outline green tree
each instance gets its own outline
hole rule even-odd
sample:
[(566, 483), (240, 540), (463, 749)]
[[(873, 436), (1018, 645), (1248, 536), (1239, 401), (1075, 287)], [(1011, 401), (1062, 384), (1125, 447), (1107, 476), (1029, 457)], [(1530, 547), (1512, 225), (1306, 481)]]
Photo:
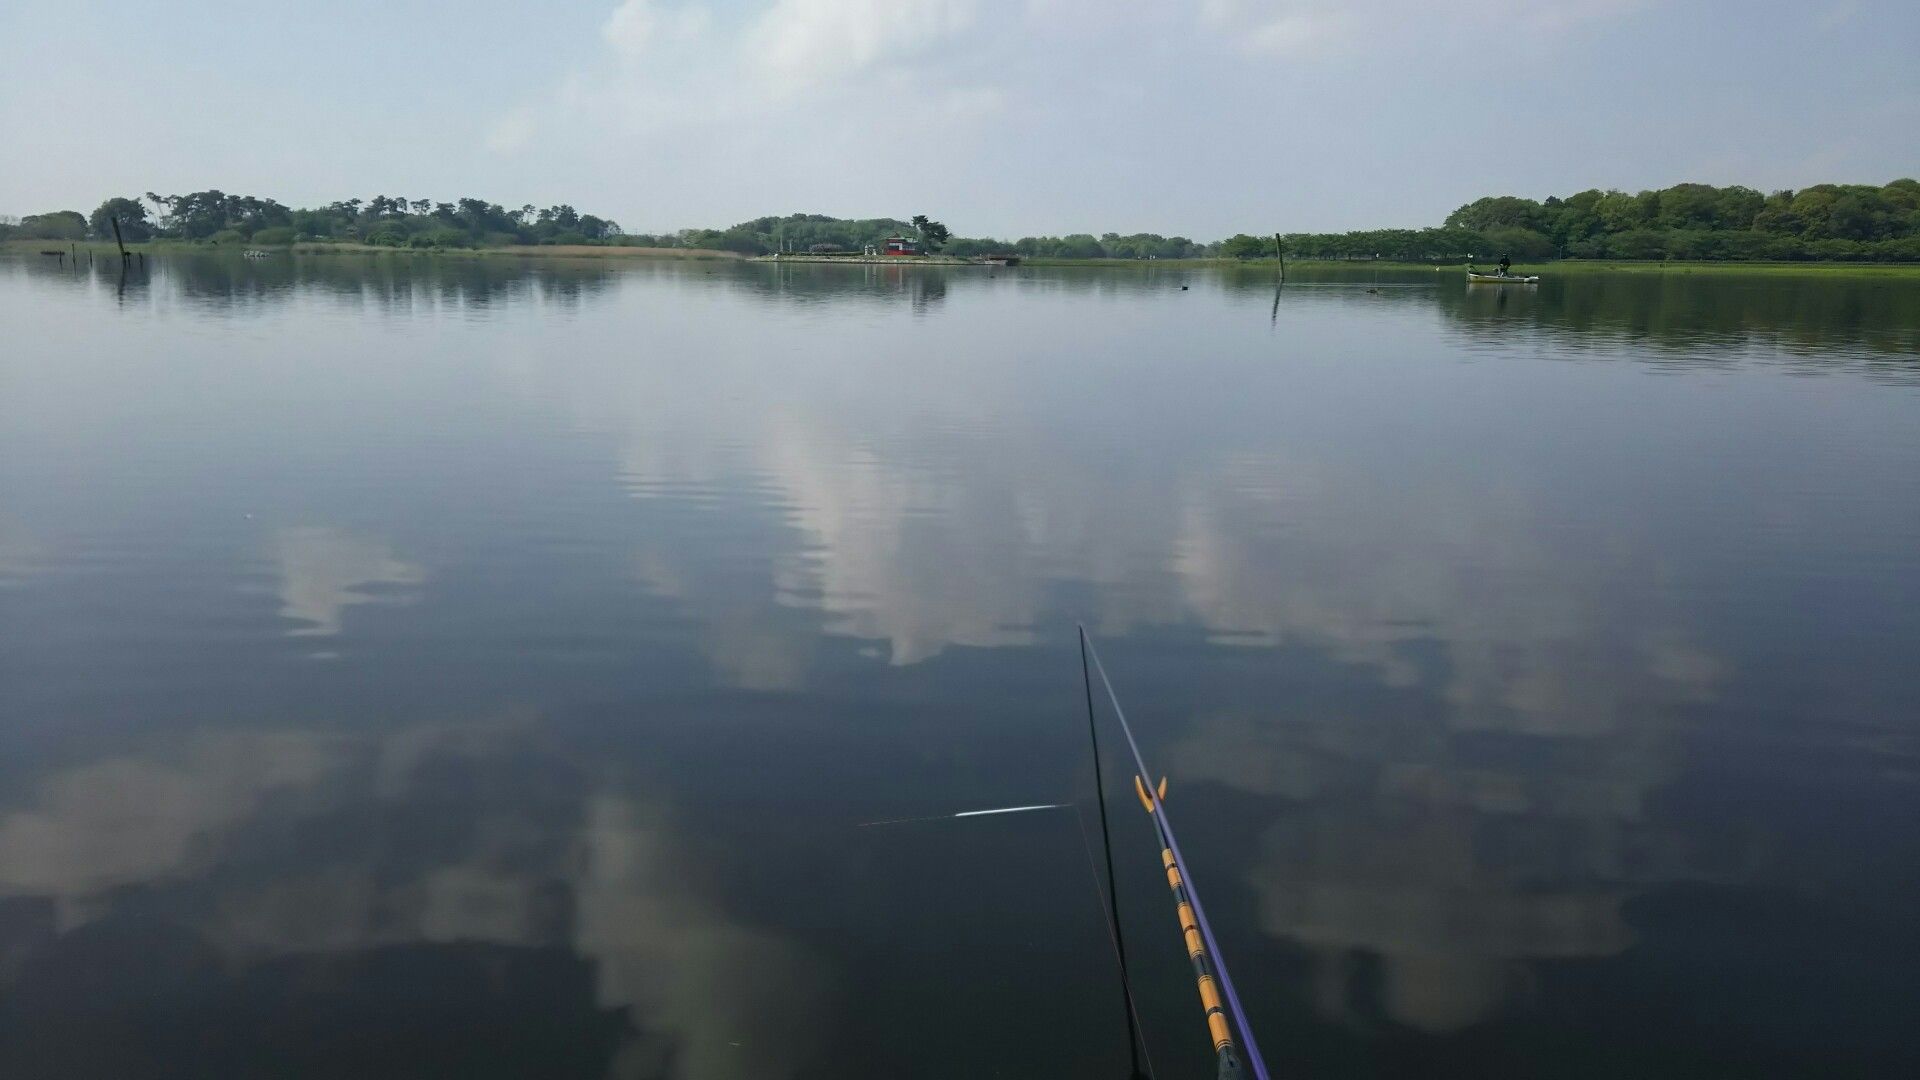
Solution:
[(1658, 213), (1654, 223), (1667, 230), (1688, 229), (1708, 229), (1716, 226), (1719, 197), (1719, 191), (1707, 185), (1687, 183), (1662, 190), (1659, 194)]
[(1645, 214), (1646, 206), (1642, 200), (1618, 191), (1608, 191), (1599, 198), (1594, 206), (1594, 212), (1599, 218), (1605, 232), (1618, 233), (1640, 228), (1648, 222)]
[(950, 237), (950, 231), (944, 224), (931, 220), (925, 215), (916, 215), (911, 218), (911, 224), (925, 248), (930, 251), (938, 251), (945, 245)]
[(1478, 230), (1506, 227), (1543, 231), (1549, 226), (1547, 209), (1534, 200), (1512, 196), (1483, 197), (1454, 211), (1444, 222), (1446, 226)]
[(1549, 258), (1555, 254), (1555, 245), (1550, 237), (1533, 229), (1512, 227), (1486, 229), (1484, 235), (1490, 251), (1522, 259), (1534, 259)]
[(402, 247), (408, 244), (409, 234), (405, 224), (389, 220), (377, 224), (364, 235), (364, 242), (371, 245), (379, 246)]
[(1241, 233), (1229, 238), (1220, 245), (1220, 254), (1225, 257), (1241, 259), (1248, 259), (1261, 256), (1270, 250), (1270, 240)]
[(87, 219), (77, 212), (68, 210), (24, 216), (17, 227), (18, 234), (24, 238), (35, 239), (76, 241), (85, 238), (88, 225)]
[(153, 235), (152, 223), (148, 220), (146, 206), (140, 200), (120, 197), (104, 200), (88, 219), (89, 230), (94, 237), (101, 239), (114, 238), (113, 220), (118, 219), (121, 237), (128, 242), (145, 241)]

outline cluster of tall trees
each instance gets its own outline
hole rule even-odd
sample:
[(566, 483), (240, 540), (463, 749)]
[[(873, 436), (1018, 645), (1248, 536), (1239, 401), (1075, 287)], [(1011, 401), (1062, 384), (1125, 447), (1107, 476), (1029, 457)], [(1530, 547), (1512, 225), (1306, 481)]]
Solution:
[(955, 242), (954, 250), (966, 254), (983, 254), (993, 252), (1012, 252), (1026, 257), (1047, 258), (1177, 259), (1208, 257), (1218, 245), (1203, 244), (1180, 236), (1168, 237), (1152, 233), (1120, 234), (1109, 232), (1097, 237), (1086, 233), (1058, 236), (1024, 237), (1011, 242), (988, 239)]
[(650, 246), (684, 247), (726, 251), (750, 255), (780, 252), (857, 252), (890, 236), (919, 236), (913, 222), (890, 218), (864, 219), (841, 219), (815, 214), (759, 217), (724, 229), (689, 229), (668, 235), (634, 237)]
[[(1469, 258), (1495, 252), (1508, 252), (1519, 258), (1529, 254), (1521, 247), (1502, 247), (1500, 240), (1481, 231), (1461, 228), (1446, 227), (1423, 229), (1381, 229), (1332, 234), (1288, 234), (1283, 239), (1288, 258), (1331, 259), (1384, 259), (1402, 261), (1443, 261)], [(1217, 245), (1216, 253), (1222, 257), (1241, 258), (1270, 257), (1275, 253), (1274, 237), (1238, 234)]]
[[(1484, 197), (1455, 210), (1438, 229), (1365, 231), (1337, 234), (1304, 234), (1286, 237), (1288, 252), (1305, 257), (1426, 259), (1506, 253), (1518, 258), (1820, 260), (1920, 261), (1920, 181), (1900, 179), (1882, 186), (1825, 184), (1764, 195), (1748, 187), (1687, 184), (1636, 193), (1594, 190), (1539, 201), (1513, 196)], [(1271, 238), (1236, 237), (1226, 243), (1224, 254), (1271, 254)]]
[(631, 240), (653, 246), (685, 247), (728, 251), (742, 254), (858, 252), (896, 236), (917, 238), (927, 251), (951, 250), (951, 232), (945, 225), (920, 214), (907, 221), (890, 218), (862, 219), (839, 219), (819, 214), (794, 214), (781, 217), (761, 217), (723, 229), (691, 229), (660, 236), (635, 235)]
[(994, 253), (1016, 253), (1031, 257), (1074, 258), (1199, 258), (1212, 252), (1210, 246), (1185, 238), (1146, 233), (1124, 236), (1114, 233), (1022, 238), (1011, 240), (982, 237), (954, 237), (945, 225), (920, 215), (910, 219), (841, 219), (815, 214), (796, 214), (787, 216), (758, 218), (721, 230), (689, 229), (669, 236), (636, 236), (629, 239), (657, 245), (717, 249), (745, 254), (858, 252), (894, 236), (918, 238), (925, 249), (966, 257)]
[[(281, 244), (296, 241), (341, 241), (414, 248), (495, 246), (511, 244), (616, 244), (726, 250), (742, 254), (856, 252), (894, 236), (918, 237), (925, 249), (965, 256), (1009, 252), (1031, 257), (1150, 259), (1271, 256), (1273, 235), (1238, 235), (1212, 244), (1148, 233), (1025, 237), (1015, 240), (952, 236), (946, 226), (927, 217), (844, 219), (815, 214), (761, 217), (722, 229), (688, 229), (664, 235), (625, 234), (615, 222), (565, 206), (509, 208), (470, 197), (448, 202), (379, 195), (297, 210), (268, 199), (211, 191), (108, 199), (89, 216), (65, 210), (0, 223), (0, 235), (66, 241), (110, 237), (114, 219), (130, 242), (159, 236), (217, 243)], [(1540, 201), (1514, 196), (1488, 196), (1456, 209), (1440, 227), (1289, 235), (1283, 239), (1289, 257), (1447, 260), (1508, 254), (1518, 259), (1570, 258), (1920, 261), (1920, 180), (1902, 179), (1881, 186), (1824, 184), (1765, 195), (1748, 187), (1687, 184), (1633, 194), (1595, 189)]]
[(472, 197), (449, 202), (381, 195), (345, 200), (310, 209), (292, 209), (272, 199), (209, 190), (171, 196), (148, 192), (143, 198), (121, 197), (106, 199), (89, 217), (72, 210), (28, 216), (0, 231), (27, 238), (60, 240), (111, 239), (116, 219), (124, 240), (137, 241), (160, 237), (223, 244), (277, 245), (300, 241), (338, 241), (413, 248), (495, 246), (511, 244), (585, 244), (610, 242), (622, 234), (615, 221), (579, 212), (569, 205), (510, 209)]

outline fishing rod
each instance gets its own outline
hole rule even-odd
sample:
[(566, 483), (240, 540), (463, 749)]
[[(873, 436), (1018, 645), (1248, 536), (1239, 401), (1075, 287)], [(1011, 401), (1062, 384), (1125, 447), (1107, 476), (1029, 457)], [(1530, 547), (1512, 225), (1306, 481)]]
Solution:
[[(1243, 1073), (1233, 1033), (1236, 1027), (1254, 1080), (1269, 1080), (1267, 1070), (1197, 893), (1185, 870), (1186, 864), (1165, 811), (1166, 781), (1163, 776), (1157, 789), (1150, 790), (1144, 777), (1154, 775), (1147, 767), (1106, 670), (1083, 625), (1079, 627), (1084, 679), (1090, 657), (1092, 669), (1098, 672), (1138, 771), (1134, 778), (1135, 793), (1154, 822), (1168, 884), (1173, 896), (1216, 1055), (1220, 1080), (1239, 1080)], [(1109, 889), (1116, 929), (1118, 925), (1117, 902), (1112, 901), (1113, 885), (1109, 844)], [(1097, 792), (1102, 790), (1096, 735), (1094, 748)], [(1092, 701), (1090, 682), (1086, 680), (1090, 723)], [(1120, 960), (1123, 984), (1127, 979), (1124, 952)], [(1103, 838), (1106, 827), (1102, 804)]]

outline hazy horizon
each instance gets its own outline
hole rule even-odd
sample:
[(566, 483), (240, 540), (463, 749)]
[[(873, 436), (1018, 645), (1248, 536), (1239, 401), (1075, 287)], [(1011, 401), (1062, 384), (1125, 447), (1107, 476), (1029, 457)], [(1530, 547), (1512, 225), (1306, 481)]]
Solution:
[(1775, 14), (1744, 5), (1585, 0), (1533, 9), (1446, 10), (1390, 1), (1361, 10), (1318, 0), (1197, 0), (1119, 12), (1084, 0), (637, 0), (564, 3), (530, 17), (504, 5), (340, 3), (321, 14), (279, 2), (236, 11), (197, 1), (154, 10), (111, 2), (0, 13), (0, 35), (22, 47), (0, 77), (0, 140), (14, 166), (0, 174), (0, 214), (90, 209), (106, 196), (218, 188), (306, 206), (374, 194), (572, 206), (616, 219), (629, 232), (664, 232), (805, 211), (853, 218), (928, 213), (968, 236), (1153, 231), (1211, 240), (1240, 231), (1311, 231), (1437, 224), (1452, 208), (1485, 194), (1562, 195), (1594, 187), (1636, 190), (1692, 181), (1772, 189), (1824, 182), (1881, 183), (1920, 172), (1919, 9), (1886, 3), (1824, 3)]

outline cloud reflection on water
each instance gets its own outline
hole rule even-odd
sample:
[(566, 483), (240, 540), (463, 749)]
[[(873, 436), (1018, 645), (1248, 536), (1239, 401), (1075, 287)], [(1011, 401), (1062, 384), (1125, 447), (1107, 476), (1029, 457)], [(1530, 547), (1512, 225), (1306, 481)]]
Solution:
[[(1175, 272), (847, 278), (766, 267), (503, 268), (291, 260), (272, 269), (235, 265), (181, 279), (198, 314), (285, 318), (330, 363), (331, 330), (353, 327), (339, 366), (302, 362), (315, 389), (295, 396), (328, 451), (334, 438), (366, 454), (276, 457), (283, 432), (259, 442), (261, 492), (304, 491), (316, 475), (350, 526), (271, 533), (266, 561), (280, 618), (226, 614), (179, 635), (184, 652), (216, 654), (237, 636), (351, 638), (403, 623), (463, 655), (382, 651), (388, 666), (301, 670), (370, 716), (415, 715), (424, 703), (522, 693), (610, 700), (680, 695), (685, 709), (626, 738), (728, 741), (681, 795), (723, 788), (744, 817), (787, 814), (761, 789), (774, 759), (817, 753), (851, 800), (938, 776), (957, 786), (1055, 775), (1046, 759), (1007, 768), (1003, 745), (972, 739), (969, 715), (1046, 723), (1030, 697), (1078, 618), (1160, 666), (1154, 754), (1196, 798), (1231, 801), (1239, 832), (1196, 822), (1224, 871), (1206, 876), (1271, 955), (1301, 950), (1314, 1003), (1343, 1036), (1381, 1021), (1431, 1034), (1457, 1032), (1521, 1009), (1561, 962), (1619, 957), (1650, 939), (1629, 903), (1679, 881), (1746, 882), (1745, 852), (1662, 797), (1715, 798), (1686, 741), (1713, 710), (1767, 685), (1754, 658), (1808, 648), (1838, 616), (1748, 637), (1730, 624), (1807, 598), (1899, 623), (1867, 590), (1901, 585), (1907, 445), (1882, 395), (1846, 406), (1850, 439), (1818, 445), (1776, 437), (1767, 419), (1800, 415), (1798, 389), (1770, 376), (1679, 382), (1649, 394), (1635, 369), (1773, 366), (1774, 353), (1742, 351), (1763, 302), (1728, 299), (1731, 325), (1696, 335), (1700, 319), (1659, 289), (1662, 316), (1573, 326), (1549, 289), (1523, 305), (1411, 291), (1293, 290), (1272, 305), (1270, 284), (1173, 292)], [(676, 812), (673, 792), (643, 787), (533, 737), (543, 720), (366, 735), (204, 733), (159, 751), (59, 762), (10, 793), (0, 819), (1, 912), (57, 910), (52, 961), (126, 923), (176, 926), (244, 975), (342, 981), (354, 957), (398, 955), (482, 986), (523, 985), (510, 957), (540, 956), (577, 973), (584, 1004), (556, 1001), (573, 1024), (606, 1010), (620, 1018), (615, 1072), (778, 1076), (804, 1064), (824, 989), (806, 946), (745, 916), (714, 881), (730, 858)], [(155, 687), (221, 699), (280, 691), (270, 663), (254, 681), (163, 657), (127, 695)], [(1845, 719), (1907, 700), (1894, 664), (1805, 665), (1879, 677), (1801, 690)], [(206, 450), (152, 489), (185, 505), (132, 550), (179, 541), (179, 520), (229, 522), (203, 509), (209, 465), (248, 456)], [(250, 581), (151, 575), (189, 587), (150, 600), (152, 611), (193, 614), (209, 595), (256, 598)], [(1845, 355), (1860, 332), (1838, 308), (1800, 344)], [(44, 576), (41, 551), (0, 536), (0, 574)], [(0, 958), (21, 992), (50, 991), (44, 968)], [(233, 383), (256, 403), (283, 401), (281, 374)], [(532, 613), (563, 646), (543, 655), (521, 633)], [(1805, 366), (1852, 376), (1816, 388), (1836, 403), (1868, 368)], [(728, 698), (749, 699), (764, 728), (727, 724)], [(84, 660), (98, 626), (81, 604), (72, 651)], [(432, 337), (438, 350), (393, 363), (382, 350)], [(949, 744), (905, 715), (921, 708), (958, 733)], [(1889, 738), (1870, 723), (1810, 742)], [(483, 979), (450, 958), (477, 944)], [(284, 520), (328, 520), (316, 506), (285, 507)], [(107, 364), (99, 385), (143, 388)], [(1905, 357), (1878, 356), (1871, 372), (1908, 370)], [(47, 400), (89, 400), (49, 382)]]
[(276, 530), (269, 544), (280, 575), (281, 615), (300, 624), (287, 632), (293, 636), (332, 636), (340, 634), (342, 611), (350, 605), (404, 600), (406, 594), (393, 591), (424, 583), (425, 573), (418, 564), (398, 559), (385, 541), (329, 527), (295, 527)]
[[(1566, 519), (1569, 506), (1522, 471), (1491, 478), (1469, 466), (1386, 482), (1370, 461), (1283, 437), (1260, 445), (1232, 423), (1160, 448), (1155, 465), (1116, 477), (1107, 462), (970, 406), (1002, 373), (988, 365), (963, 386), (910, 387), (889, 371), (863, 372), (881, 385), (848, 388), (854, 374), (778, 400), (761, 398), (744, 372), (699, 368), (674, 388), (606, 385), (575, 393), (594, 426), (621, 441), (627, 488), (661, 516), (718, 514), (755, 522), (740, 551), (710, 522), (697, 549), (663, 538), (636, 556), (649, 586), (707, 628), (707, 650), (720, 675), (752, 688), (803, 686), (810, 638), (820, 631), (875, 642), (892, 665), (925, 664), (952, 648), (1031, 645), (1039, 626), (1083, 616), (1103, 635), (1192, 627), (1216, 645), (1316, 656), (1319, 666), (1423, 704), (1406, 716), (1201, 714), (1164, 757), (1178, 781), (1215, 781), (1269, 802), (1246, 875), (1263, 931), (1312, 954), (1315, 1003), (1327, 1017), (1356, 1024), (1375, 1012), (1420, 1032), (1451, 1033), (1488, 1019), (1527, 995), (1537, 962), (1618, 956), (1636, 941), (1622, 905), (1649, 885), (1714, 878), (1726, 868), (1647, 816), (1648, 802), (1682, 771), (1677, 716), (1716, 699), (1731, 669), (1666, 589), (1620, 586), (1669, 578), (1668, 554), (1630, 518)], [(1086, 612), (1062, 611), (1061, 586), (1092, 585)], [(1474, 739), (1519, 739), (1510, 760), (1487, 759)], [(817, 612), (818, 624), (780, 622), (776, 606)], [(700, 430), (728, 431), (724, 446), (700, 438)]]
[[(411, 729), (383, 738), (301, 732), (202, 732), (151, 756), (121, 755), (76, 765), (43, 778), (27, 802), (0, 814), (0, 898), (53, 903), (52, 955), (89, 926), (161, 917), (225, 957), (226, 978), (259, 977), (290, 964), (316, 966), (309, 993), (324, 997), (323, 969), (345, 957), (420, 946), (561, 950), (589, 966), (595, 1005), (625, 1018), (624, 1033), (606, 1067), (608, 1076), (757, 1077), (790, 1075), (806, 1064), (832, 982), (816, 956), (779, 935), (733, 919), (699, 888), (708, 861), (683, 835), (668, 804), (656, 795), (634, 796), (607, 782), (556, 781), (580, 769), (544, 755), (525, 721)], [(0, 963), (0, 988), (13, 996), (37, 993), (25, 967)], [(411, 961), (426, 970), (435, 962), (430, 951)]]

